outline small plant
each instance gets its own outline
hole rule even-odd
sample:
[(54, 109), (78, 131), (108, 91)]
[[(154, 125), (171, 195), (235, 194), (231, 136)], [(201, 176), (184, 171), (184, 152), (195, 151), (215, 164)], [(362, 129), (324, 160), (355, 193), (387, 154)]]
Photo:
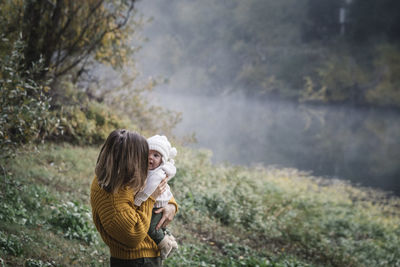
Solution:
[[(177, 162), (177, 174), (171, 187), (180, 208), (173, 222), (169, 226), (179, 241), (180, 247), (163, 265), (168, 266), (244, 266), (287, 267), (338, 266), (400, 266), (400, 199), (381, 196), (375, 192), (351, 186), (346, 183), (326, 183), (308, 174), (291, 169), (257, 168), (238, 167), (227, 165), (211, 165), (209, 154), (180, 147)], [(95, 162), (98, 148), (53, 144), (40, 146), (41, 153), (32, 158), (30, 151), (12, 161), (10, 168), (12, 175), (7, 173), (3, 185), (5, 190), (0, 191), (0, 257), (10, 266), (53, 266), (108, 266), (109, 250), (97, 233), (91, 220), (90, 209), (81, 203), (88, 203), (90, 183), (93, 179), (91, 162)], [(89, 161), (80, 167), (83, 157)], [(59, 185), (64, 182), (68, 190)], [(76, 202), (65, 202), (73, 198)], [(35, 169), (44, 171), (31, 172)]]
[[(49, 98), (46, 94), (47, 87), (35, 81), (35, 77), (42, 69), (40, 61), (32, 66), (25, 66), (23, 53), (24, 43), (20, 40), (16, 40), (12, 52), (0, 58), (0, 108), (0, 149), (2, 152), (0, 158), (6, 158), (13, 157), (16, 146), (30, 142), (41, 138), (40, 133), (42, 129), (46, 125), (48, 116), (49, 104)], [(0, 41), (9, 41), (3, 39)]]
[(42, 224), (43, 220), (42, 216), (45, 211), (48, 204), (54, 201), (53, 196), (51, 196), (45, 187), (38, 185), (28, 185), (24, 184), (10, 176), (7, 174), (2, 177), (4, 182), (3, 186), (6, 187), (3, 194), (0, 194), (0, 221), (8, 222), (19, 225), (31, 225)]
[(15, 256), (19, 256), (23, 254), (23, 249), (21, 241), (17, 236), (13, 234), (9, 234), (7, 235), (1, 231), (0, 232), (0, 249), (5, 253), (10, 254)]
[(51, 262), (43, 262), (42, 260), (32, 259), (30, 258), (25, 260), (24, 267), (45, 267), (56, 266), (54, 262), (50, 263)]
[(62, 231), (64, 237), (71, 239), (76, 239), (84, 241), (88, 244), (91, 244), (97, 241), (96, 236), (96, 232), (94, 228), (94, 225), (91, 220), (91, 215), (88, 208), (76, 202), (67, 202), (58, 205), (54, 207), (49, 222), (52, 225), (56, 228)]

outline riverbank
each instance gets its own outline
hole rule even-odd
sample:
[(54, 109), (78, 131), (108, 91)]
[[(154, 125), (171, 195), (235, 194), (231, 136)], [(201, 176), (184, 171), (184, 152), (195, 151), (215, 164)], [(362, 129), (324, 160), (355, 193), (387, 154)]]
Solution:
[[(225, 164), (213, 165), (210, 160), (211, 152), (180, 147), (177, 162), (178, 173), (170, 184), (173, 192), (180, 206), (180, 210), (170, 228), (181, 246), (176, 254), (165, 262), (165, 266), (346, 266), (399, 266), (400, 226), (400, 199), (389, 198), (376, 191), (357, 188), (339, 180), (327, 181), (297, 170), (256, 167), (250, 168)], [(98, 147), (82, 147), (49, 143), (38, 147), (40, 153), (31, 148), (19, 152), (17, 158), (10, 164), (2, 186), (0, 217), (0, 257), (5, 266), (108, 266), (108, 251), (95, 230), (90, 216), (89, 199), (89, 188), (98, 151)]]

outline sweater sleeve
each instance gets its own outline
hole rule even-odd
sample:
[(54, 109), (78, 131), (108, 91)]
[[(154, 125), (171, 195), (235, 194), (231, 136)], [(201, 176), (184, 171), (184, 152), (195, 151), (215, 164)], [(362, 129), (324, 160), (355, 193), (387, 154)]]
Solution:
[(137, 206), (141, 206), (142, 203), (148, 199), (155, 190), (159, 184), (160, 184), (161, 180), (165, 178), (165, 174), (163, 170), (159, 169), (153, 173), (147, 178), (145, 188), (137, 193), (135, 196), (134, 203)]
[(149, 197), (140, 207), (127, 209), (116, 214), (113, 220), (113, 223), (104, 226), (106, 231), (110, 236), (110, 237), (126, 246), (126, 247), (133, 248), (137, 247), (146, 237), (149, 229), (152, 211), (155, 201), (152, 197)]
[(176, 210), (175, 213), (179, 212), (178, 211), (178, 204), (176, 202), (174, 197), (172, 197), (168, 203), (169, 204), (173, 204), (174, 205)]

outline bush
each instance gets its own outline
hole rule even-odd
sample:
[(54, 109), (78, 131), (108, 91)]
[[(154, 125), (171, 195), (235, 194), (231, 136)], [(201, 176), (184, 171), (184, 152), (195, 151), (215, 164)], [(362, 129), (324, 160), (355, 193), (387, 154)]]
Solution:
[[(182, 223), (182, 227), (201, 233), (200, 239), (214, 243), (215, 250), (205, 252), (206, 248), (199, 248), (200, 252), (190, 256), (193, 265), (200, 266), (202, 261), (220, 266), (313, 266), (314, 263), (323, 266), (397, 266), (399, 256), (400, 232), (398, 212), (399, 201), (396, 197), (392, 203), (379, 206), (378, 193), (355, 188), (343, 182), (326, 185), (321, 181), (295, 170), (279, 170), (272, 168), (266, 169), (259, 167), (250, 168), (227, 166), (213, 166), (207, 158), (206, 154), (197, 153), (180, 148), (176, 162), (178, 171), (173, 183), (172, 189), (180, 207), (176, 219)], [(223, 256), (214, 256), (215, 251), (219, 251)], [(181, 260), (182, 255), (177, 255), (173, 260)], [(383, 206), (387, 209), (386, 215), (384, 211)], [(186, 253), (183, 247), (182, 253)]]
[(132, 130), (138, 129), (127, 117), (119, 116), (105, 105), (94, 101), (89, 101), (79, 105), (73, 105), (62, 107), (59, 109), (52, 111), (51, 115), (54, 121), (56, 121), (50, 129), (48, 129), (48, 139), (61, 141), (63, 140), (79, 144), (97, 144), (102, 143), (113, 130), (120, 128), (126, 128)]
[(42, 214), (46, 209), (48, 203), (52, 201), (52, 197), (44, 187), (39, 185), (26, 185), (6, 175), (3, 179), (2, 189), (4, 193), (0, 195), (0, 221), (14, 224), (15, 225), (30, 225), (43, 224), (44, 222), (42, 217), (41, 219)]
[[(43, 127), (45, 127), (47, 122), (49, 106), (49, 97), (45, 95), (48, 88), (35, 81), (35, 76), (42, 71), (41, 62), (36, 63), (32, 66), (25, 66), (23, 54), (24, 45), (22, 41), (18, 40), (14, 44), (11, 54), (6, 55), (1, 58), (0, 73), (0, 147), (1, 152), (0, 158), (7, 158), (12, 157), (16, 146), (30, 142), (41, 138), (40, 133)], [(9, 40), (3, 39), (3, 43)]]
[(110, 93), (100, 97), (89, 96), (90, 93), (83, 91), (71, 82), (67, 81), (58, 85), (58, 91), (62, 88), (63, 94), (53, 101), (50, 119), (46, 134), (48, 140), (65, 141), (77, 144), (100, 144), (106, 139), (111, 131), (120, 128), (124, 128), (132, 130), (139, 131), (143, 134), (148, 135), (161, 132), (165, 134), (170, 133), (171, 129), (180, 121), (180, 114), (164, 109), (166, 108), (152, 106), (146, 99), (146, 94), (152, 88), (127, 90), (125, 91), (118, 88), (109, 89)]
[(4, 233), (0, 231), (0, 250), (4, 252), (12, 255), (17, 256), (21, 255), (23, 252), (21, 241), (16, 235), (12, 234), (5, 235)]
[(67, 202), (61, 204), (54, 207), (52, 213), (49, 223), (54, 226), (58, 229), (61, 230), (65, 237), (71, 239), (76, 239), (84, 241), (88, 244), (94, 243), (97, 239), (96, 238), (96, 231), (91, 220), (91, 215), (88, 208), (84, 206), (74, 202)]
[(49, 267), (54, 266), (54, 261), (53, 263), (47, 262), (43, 262), (42, 260), (38, 260), (29, 258), (28, 260), (27, 258), (24, 264), (25, 267)]

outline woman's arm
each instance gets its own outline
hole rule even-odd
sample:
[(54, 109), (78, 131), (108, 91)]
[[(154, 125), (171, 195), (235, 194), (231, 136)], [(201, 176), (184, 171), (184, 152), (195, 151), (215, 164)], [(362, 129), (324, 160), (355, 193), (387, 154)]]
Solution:
[(163, 215), (156, 227), (156, 230), (160, 229), (162, 226), (163, 228), (165, 227), (172, 221), (175, 215), (178, 210), (178, 206), (174, 198), (172, 198), (166, 206), (157, 210), (157, 211), (154, 212), (157, 213), (163, 212)]

